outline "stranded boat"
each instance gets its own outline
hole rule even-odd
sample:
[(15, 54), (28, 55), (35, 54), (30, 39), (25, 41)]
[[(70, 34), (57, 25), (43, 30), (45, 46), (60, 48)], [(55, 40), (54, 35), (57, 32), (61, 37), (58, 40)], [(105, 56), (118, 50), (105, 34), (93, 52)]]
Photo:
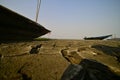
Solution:
[(113, 35), (105, 35), (107, 36), (103, 36), (93, 37), (86, 37), (83, 39), (88, 40), (102, 40), (112, 36)]
[(9, 8), (6, 8), (1, 5), (0, 6), (0, 40), (28, 40), (36, 38), (46, 34), (50, 32), (51, 32), (51, 31), (45, 28), (41, 25), (21, 15), (8, 9)]

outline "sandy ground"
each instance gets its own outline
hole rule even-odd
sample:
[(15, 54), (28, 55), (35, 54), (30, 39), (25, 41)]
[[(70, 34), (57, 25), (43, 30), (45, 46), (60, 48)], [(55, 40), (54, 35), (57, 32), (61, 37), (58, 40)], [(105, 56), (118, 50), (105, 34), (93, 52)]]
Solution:
[[(112, 69), (110, 70), (112, 70), (119, 75), (120, 75), (120, 61), (119, 63), (120, 57), (120, 41), (112, 41), (108, 40), (94, 41), (76, 40), (50, 40), (48, 41), (33, 41), (6, 43), (1, 43), (0, 46), (0, 80), (60, 80), (61, 77), (63, 73), (70, 63), (62, 56), (61, 51), (62, 49), (66, 49), (66, 48), (70, 51), (78, 51), (78, 54), (84, 58), (97, 60), (98, 61), (106, 65)], [(39, 45), (42, 44), (42, 45), (37, 54), (30, 54), (30, 50), (31, 50), (33, 46)]]

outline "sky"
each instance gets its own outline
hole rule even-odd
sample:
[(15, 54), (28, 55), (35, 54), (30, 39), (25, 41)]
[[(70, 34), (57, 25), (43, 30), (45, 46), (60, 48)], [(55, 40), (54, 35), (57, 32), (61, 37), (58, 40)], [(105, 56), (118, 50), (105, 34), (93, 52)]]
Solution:
[[(116, 37), (119, 37), (120, 39), (120, 0), (41, 0), (41, 3), (40, 10), (37, 23), (41, 24), (42, 25), (46, 28), (52, 31), (51, 32), (51, 33), (43, 36), (41, 37), (60, 39), (82, 39), (86, 36), (87, 37), (100, 36), (104, 35), (113, 34), (115, 38)], [(37, 5), (37, 0), (0, 0), (0, 5), (2, 5), (24, 16), (34, 21), (35, 21)]]

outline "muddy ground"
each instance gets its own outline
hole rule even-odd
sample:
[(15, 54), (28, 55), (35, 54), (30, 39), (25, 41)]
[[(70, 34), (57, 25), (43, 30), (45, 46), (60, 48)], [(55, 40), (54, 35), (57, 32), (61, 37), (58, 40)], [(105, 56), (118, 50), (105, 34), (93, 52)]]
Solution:
[[(106, 65), (114, 72), (118, 75), (120, 75), (120, 41), (104, 40), (86, 41), (84, 40), (49, 40), (47, 41), (27, 41), (7, 43), (1, 43), (0, 46), (0, 80), (60, 80), (61, 77), (63, 73), (70, 63), (62, 56), (61, 51), (63, 49), (67, 49), (70, 51), (77, 51), (80, 56), (87, 59), (93, 59)], [(42, 45), (41, 46), (38, 50), (38, 52), (35, 52), (33, 49), (33, 53), (29, 52), (36, 46), (38, 45)]]

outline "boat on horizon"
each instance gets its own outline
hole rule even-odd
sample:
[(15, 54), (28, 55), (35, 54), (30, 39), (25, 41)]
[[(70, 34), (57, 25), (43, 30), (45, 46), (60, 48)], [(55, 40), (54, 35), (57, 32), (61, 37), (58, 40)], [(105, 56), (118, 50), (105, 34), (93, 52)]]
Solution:
[(103, 36), (93, 37), (86, 37), (83, 39), (88, 40), (102, 40), (112, 36), (113, 35), (107, 35)]
[(1, 5), (0, 6), (0, 41), (8, 40), (6, 41), (13, 40), (29, 40), (40, 37), (41, 36), (51, 32), (51, 31), (45, 28), (41, 25), (36, 22), (29, 19), (9, 9)]

